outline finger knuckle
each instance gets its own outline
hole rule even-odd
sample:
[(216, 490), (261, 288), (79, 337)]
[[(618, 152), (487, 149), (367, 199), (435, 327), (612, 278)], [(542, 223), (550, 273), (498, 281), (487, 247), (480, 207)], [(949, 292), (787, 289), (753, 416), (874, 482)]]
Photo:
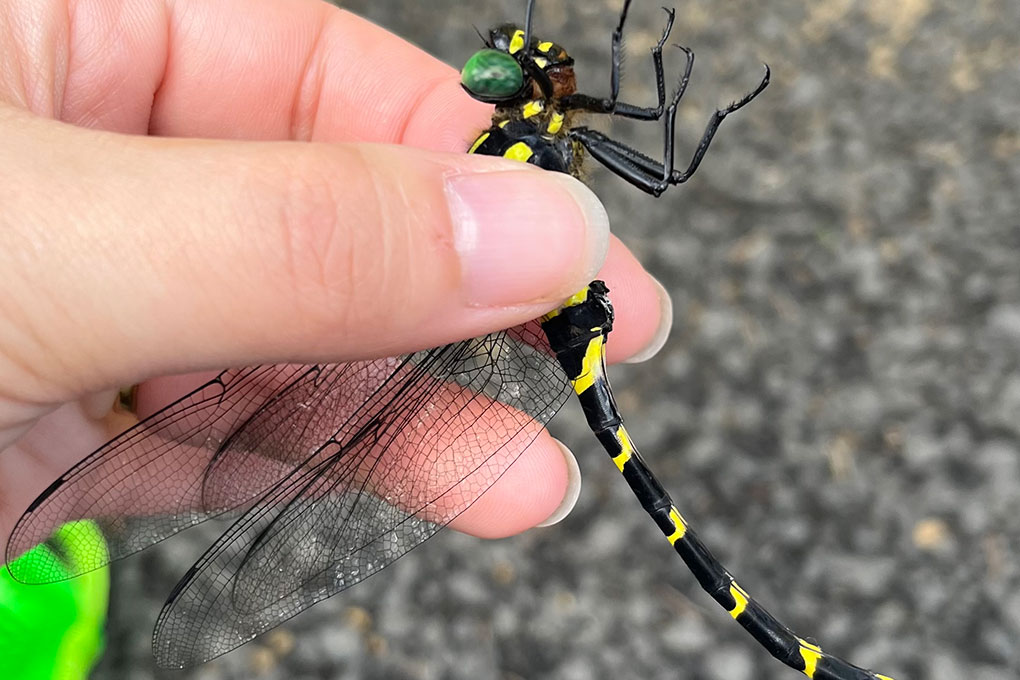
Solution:
[(295, 303), (300, 307), (303, 317), (323, 331), (342, 334), (369, 320), (365, 318), (377, 307), (369, 301), (386, 288), (388, 263), (386, 233), (381, 223), (383, 218), (369, 174), (359, 167), (363, 162), (358, 154), (352, 154), (340, 168), (313, 155), (298, 154), (296, 162), (283, 179), (278, 223), (280, 250), (284, 269)]

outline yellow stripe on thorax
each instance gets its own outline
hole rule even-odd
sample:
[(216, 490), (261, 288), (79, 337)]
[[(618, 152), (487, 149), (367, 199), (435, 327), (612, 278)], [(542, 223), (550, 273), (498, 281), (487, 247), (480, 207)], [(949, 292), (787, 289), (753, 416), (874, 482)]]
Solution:
[(565, 116), (560, 112), (555, 112), (550, 119), (547, 128), (547, 132), (550, 134), (557, 134), (561, 129), (563, 125)]
[(476, 139), (469, 149), (468, 153), (475, 153), (478, 148), (489, 138), (490, 134), (489, 132), (485, 132)]
[(522, 114), (525, 119), (532, 117), (540, 113), (544, 110), (544, 103), (540, 100), (531, 100), (525, 104), (522, 110)]
[(503, 155), (506, 158), (522, 162), (527, 162), (534, 153), (532, 149), (524, 142), (517, 142), (507, 149)]
[(509, 54), (513, 55), (519, 51), (524, 47), (524, 31), (519, 29), (514, 34), (511, 40), (508, 50)]

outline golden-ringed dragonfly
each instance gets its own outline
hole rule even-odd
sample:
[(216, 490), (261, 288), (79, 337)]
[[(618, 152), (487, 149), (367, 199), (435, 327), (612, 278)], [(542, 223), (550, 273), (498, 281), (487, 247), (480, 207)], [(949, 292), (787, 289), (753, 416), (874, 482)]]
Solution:
[[(525, 450), (573, 390), (592, 429), (646, 510), (705, 590), (780, 661), (816, 680), (891, 680), (822, 651), (814, 642), (796, 635), (747, 594), (701, 541), (645, 464), (623, 424), (605, 372), (604, 349), (614, 318), (605, 285), (597, 280), (539, 321), (481, 337), (398, 357), (338, 364), (261, 366), (230, 369), (105, 444), (59, 478), (28, 507), (13, 531), (5, 553), (13, 577), (26, 582), (51, 582), (97, 569), (215, 516), (230, 514), (238, 519), (184, 575), (169, 596), (154, 630), (153, 651), (158, 665), (181, 669), (226, 653), (320, 601), (365, 579), (429, 538), (478, 499)], [(674, 131), (677, 109), (693, 68), (693, 53), (685, 47), (686, 67), (667, 106), (662, 52), (675, 20), (669, 9), (663, 35), (651, 52), (659, 101), (651, 108), (618, 101), (623, 28), (631, 2), (625, 0), (613, 38), (610, 96), (602, 98), (577, 93), (572, 59), (561, 46), (532, 36), (535, 0), (528, 1), (524, 26), (502, 25), (490, 31), (486, 44), (464, 67), (461, 84), (473, 98), (496, 104), (491, 126), (471, 144), (469, 152), (501, 156), (576, 175), (586, 154), (643, 191), (656, 196), (693, 176), (722, 120), (754, 99), (768, 84), (769, 74), (744, 98), (714, 113), (686, 170), (674, 169)], [(664, 124), (663, 159), (656, 160), (595, 130), (574, 124), (578, 113), (607, 114)], [(31, 573), (20, 571), (14, 558), (48, 539), (50, 529), (69, 517), (94, 518), (104, 532), (61, 533), (82, 557), (72, 575), (63, 563), (34, 564)], [(132, 518), (97, 516), (96, 503), (114, 495), (128, 505), (139, 495), (141, 474), (166, 480), (144, 504), (161, 512)]]
[[(577, 174), (585, 152), (612, 172), (650, 195), (658, 196), (670, 186), (686, 182), (698, 168), (723, 118), (754, 100), (769, 84), (769, 68), (757, 87), (739, 100), (713, 113), (687, 169), (681, 172), (674, 168), (674, 135), (677, 107), (688, 85), (694, 62), (693, 51), (677, 46), (686, 54), (686, 66), (667, 107), (662, 50), (672, 30), (676, 12), (669, 9), (663, 34), (651, 51), (658, 97), (656, 107), (641, 107), (619, 101), (622, 35), (631, 0), (625, 0), (612, 40), (612, 66), (609, 98), (598, 98), (577, 92), (572, 60), (562, 46), (532, 36), (532, 18), (536, 0), (529, 0), (524, 28), (506, 24), (490, 31), (486, 49), (475, 54), (462, 70), (462, 87), (476, 99), (496, 104), (492, 126), (476, 139), (469, 152), (501, 156), (532, 163), (548, 170)], [(587, 422), (642, 505), (698, 581), (702, 588), (779, 661), (817, 680), (891, 680), (823, 651), (815, 642), (797, 635), (753, 599), (740, 585), (698, 537), (644, 461), (624, 425), (605, 372), (605, 345), (614, 319), (605, 284), (597, 280), (542, 320), (542, 327), (581, 404)], [(642, 121), (664, 121), (664, 155), (658, 161), (593, 129), (573, 124), (578, 113), (610, 114)]]

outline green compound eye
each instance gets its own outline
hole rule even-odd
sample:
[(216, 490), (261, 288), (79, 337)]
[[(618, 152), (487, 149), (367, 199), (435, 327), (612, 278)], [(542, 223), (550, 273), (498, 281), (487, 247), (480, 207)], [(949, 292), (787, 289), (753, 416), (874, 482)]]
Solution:
[(508, 98), (519, 92), (524, 84), (524, 75), (519, 63), (507, 53), (492, 49), (484, 49), (473, 55), (467, 62), (462, 71), (462, 84), (469, 93), (482, 99), (493, 99)]

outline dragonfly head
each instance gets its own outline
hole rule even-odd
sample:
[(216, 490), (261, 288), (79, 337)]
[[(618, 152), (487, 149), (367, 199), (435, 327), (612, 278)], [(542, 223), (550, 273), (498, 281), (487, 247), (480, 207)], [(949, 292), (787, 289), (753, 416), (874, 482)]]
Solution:
[(571, 94), (575, 89), (573, 67), (574, 61), (562, 47), (552, 42), (532, 38), (525, 49), (525, 30), (513, 24), (505, 24), (490, 30), (483, 49), (475, 53), (466, 63), (461, 73), (462, 87), (474, 98), (484, 102), (504, 105), (534, 99), (549, 99)]

